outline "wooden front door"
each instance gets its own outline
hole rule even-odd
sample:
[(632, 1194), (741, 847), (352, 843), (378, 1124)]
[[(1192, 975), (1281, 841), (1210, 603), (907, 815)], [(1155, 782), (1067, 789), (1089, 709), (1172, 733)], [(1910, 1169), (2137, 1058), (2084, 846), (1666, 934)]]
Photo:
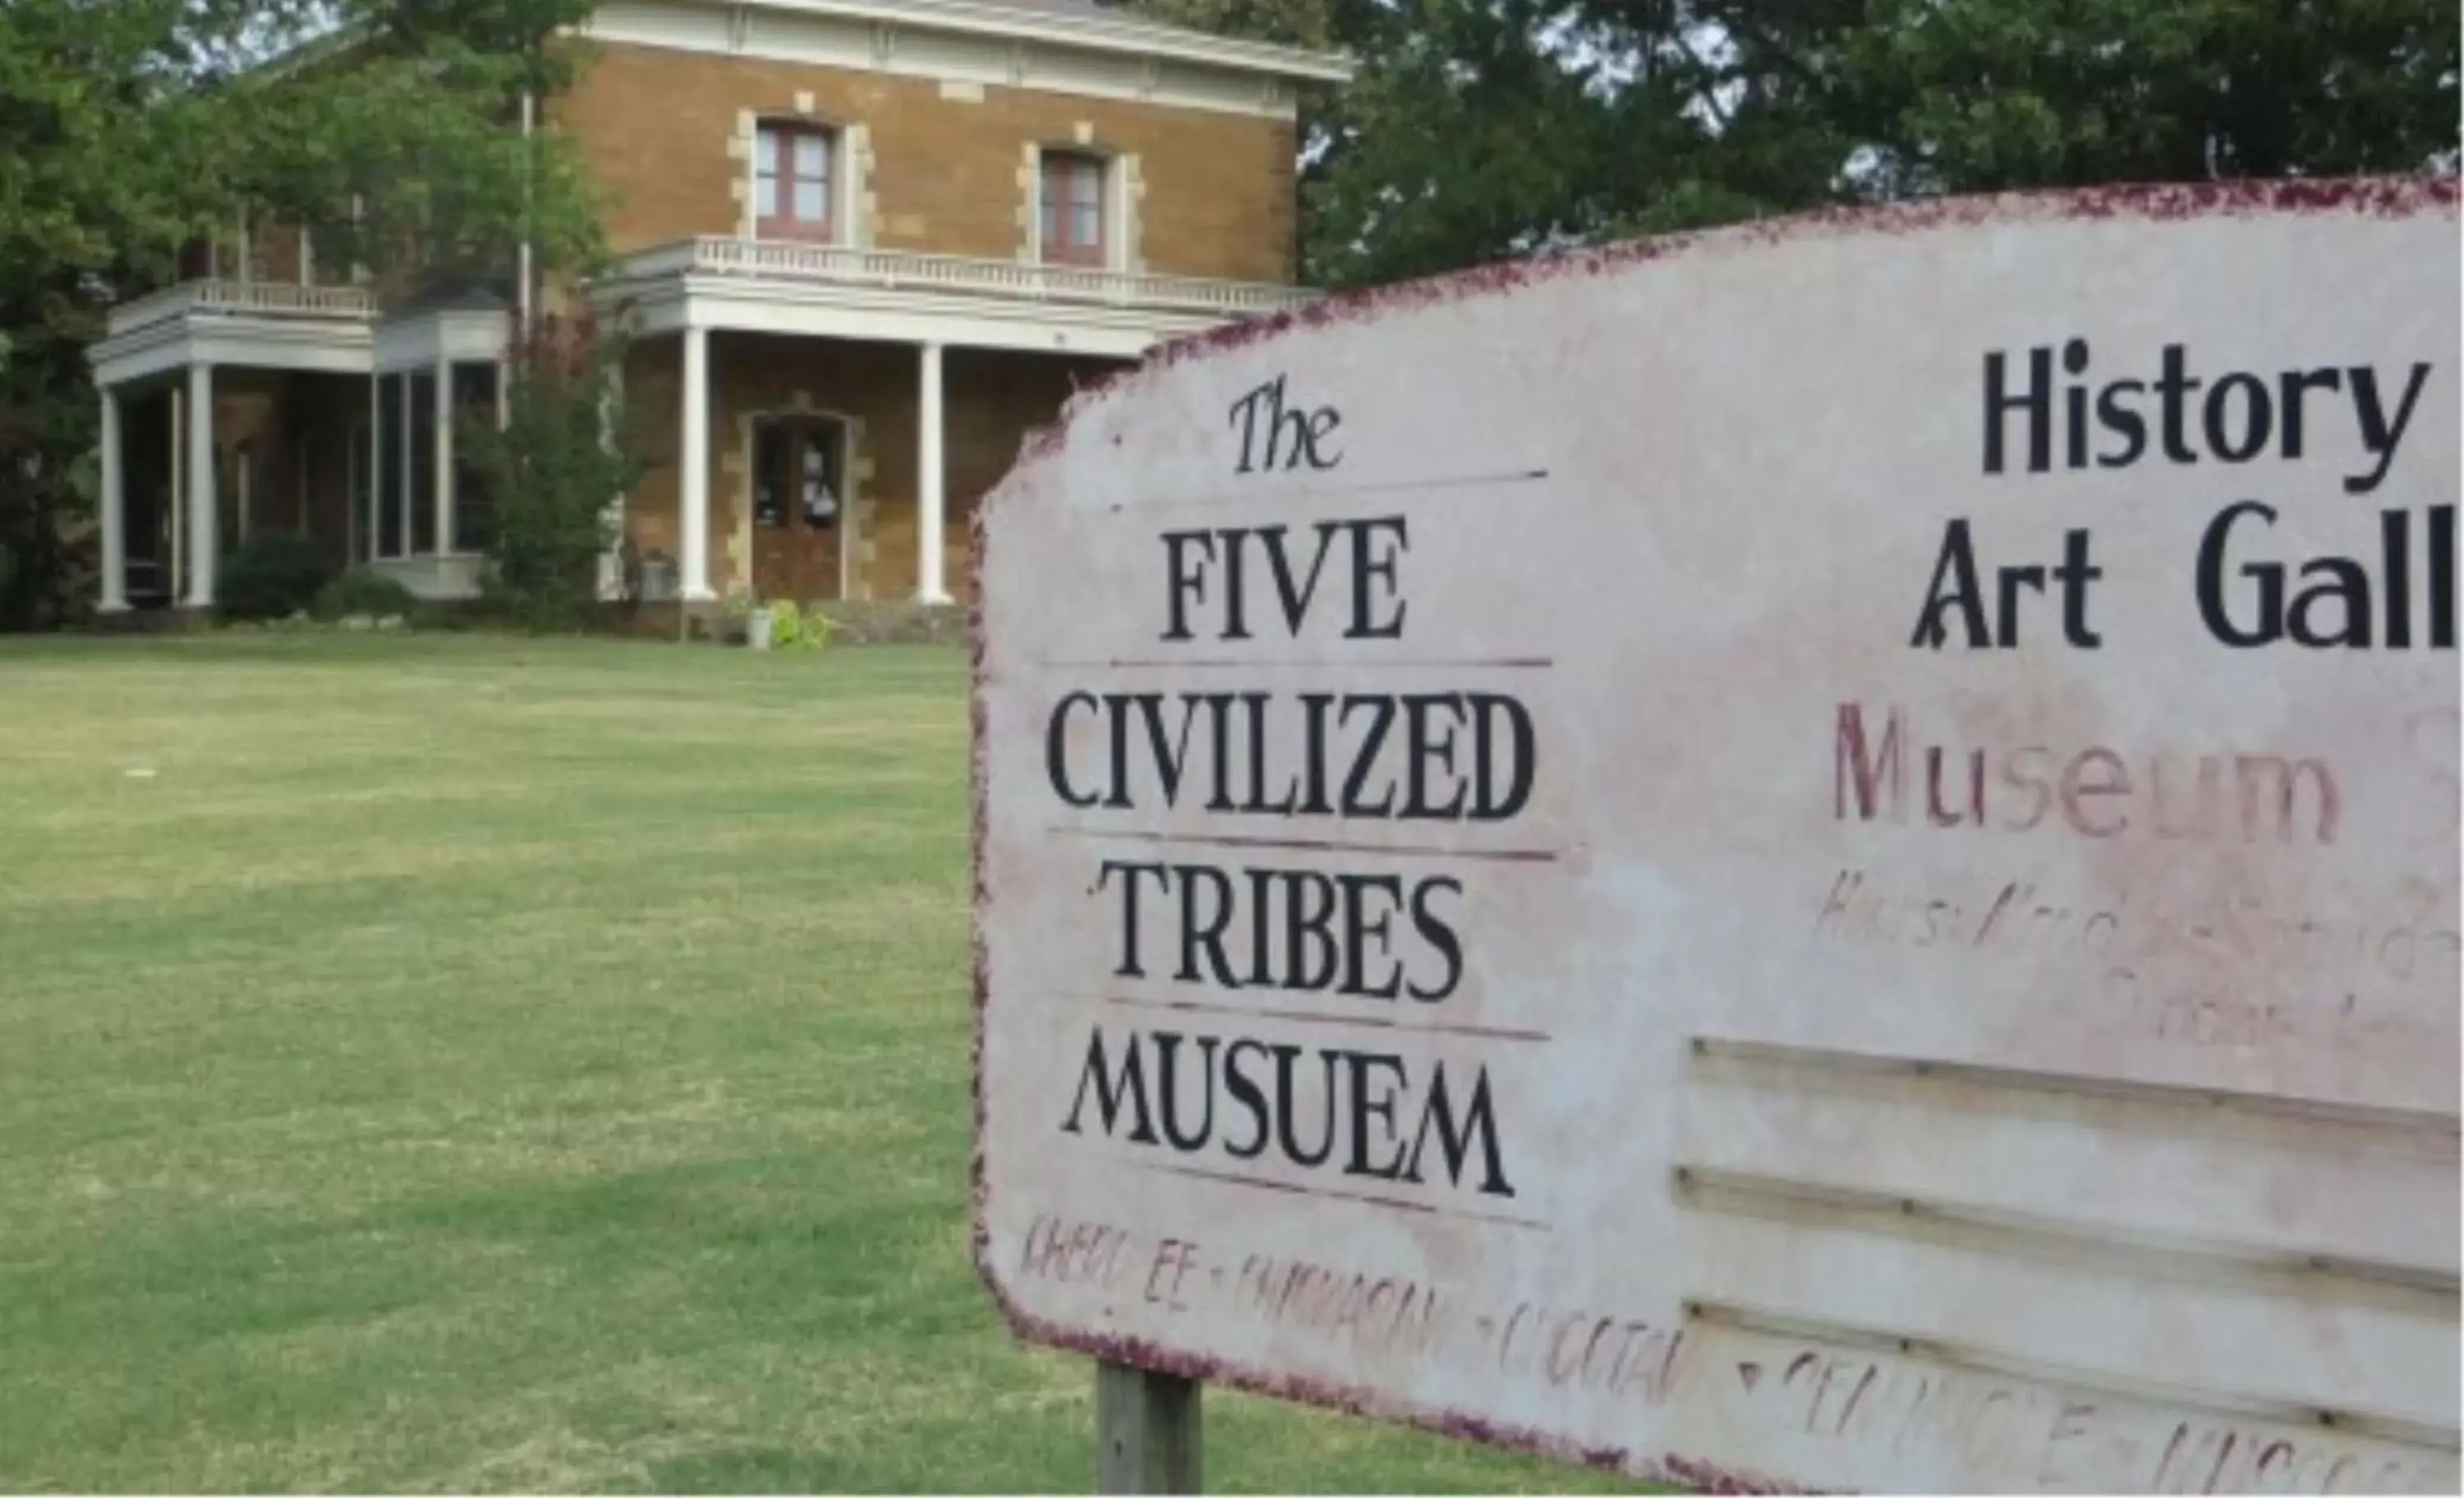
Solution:
[(753, 564), (755, 592), (762, 598), (784, 598), (803, 603), (840, 598), (847, 503), (845, 423), (828, 416), (795, 415), (756, 418), (752, 442)]

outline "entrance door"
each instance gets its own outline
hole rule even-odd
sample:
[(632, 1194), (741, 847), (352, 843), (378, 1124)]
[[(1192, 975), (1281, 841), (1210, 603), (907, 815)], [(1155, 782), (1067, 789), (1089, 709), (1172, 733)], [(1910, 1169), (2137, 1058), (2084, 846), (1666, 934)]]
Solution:
[(829, 416), (796, 415), (758, 418), (754, 424), (752, 468), (754, 589), (762, 598), (785, 598), (803, 603), (839, 598), (845, 528), (847, 443), (845, 423)]

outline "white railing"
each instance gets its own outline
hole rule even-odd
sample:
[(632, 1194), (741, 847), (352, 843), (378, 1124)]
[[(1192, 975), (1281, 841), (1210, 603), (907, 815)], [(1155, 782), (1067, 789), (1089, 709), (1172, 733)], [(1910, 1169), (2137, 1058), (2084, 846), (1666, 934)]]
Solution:
[(115, 336), (140, 326), (194, 313), (221, 316), (294, 318), (363, 322), (374, 315), (374, 302), (365, 289), (352, 286), (302, 286), (286, 283), (203, 279), (187, 281), (111, 309), (107, 320), (108, 333)]
[(792, 241), (707, 236), (645, 250), (626, 259), (619, 274), (625, 279), (652, 278), (683, 273), (797, 282), (829, 282), (1043, 301), (1088, 303), (1238, 316), (1269, 312), (1311, 301), (1316, 293), (1291, 286), (1126, 273), (1081, 267), (845, 247)]

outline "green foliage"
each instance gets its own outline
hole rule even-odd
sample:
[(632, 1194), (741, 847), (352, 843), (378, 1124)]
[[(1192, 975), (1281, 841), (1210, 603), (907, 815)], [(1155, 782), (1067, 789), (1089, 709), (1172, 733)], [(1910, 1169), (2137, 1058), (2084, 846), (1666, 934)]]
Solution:
[(99, 432), (87, 348), (102, 335), (108, 306), (177, 278), (182, 249), (209, 234), (231, 246), (241, 219), (307, 221), (320, 264), (363, 263), (385, 285), (433, 275), (507, 279), (519, 238), (532, 239), (543, 278), (587, 270), (600, 261), (598, 202), (570, 143), (552, 131), (519, 131), (518, 90), (557, 85), (580, 60), (555, 30), (589, 13), (587, 0), (0, 0), (0, 629), (55, 624), (71, 613), (83, 551), (91, 553), (92, 491), (78, 474)]
[(800, 610), (794, 600), (779, 600), (765, 606), (770, 611), (771, 648), (776, 650), (818, 651), (827, 646), (831, 628), (831, 619), (819, 609)]
[(2450, 0), (1132, 0), (1156, 18), (1279, 42), (1344, 48), (1360, 63), (1357, 82), (1314, 103), (1304, 144), (1304, 275), (1335, 287), (1411, 276), (1567, 246), (1810, 209), (1926, 195), (2100, 183), (2452, 170), (2457, 144), (2458, 31)]
[(310, 609), (317, 619), (329, 621), (353, 616), (409, 618), (418, 610), (420, 602), (402, 583), (365, 568), (354, 568), (333, 579), (318, 594)]
[(1905, 190), (1965, 191), (2115, 182), (2419, 172), (2456, 144), (2456, 8), (2419, 0), (1876, 0), (1866, 25), (1845, 35), (1832, 55), (1877, 127), (1878, 166)]
[(517, 349), (508, 391), (506, 426), (500, 430), (489, 420), (467, 421), (457, 436), (493, 508), (492, 567), (484, 584), (492, 606), (536, 631), (584, 628), (594, 612), (599, 563), (618, 539), (611, 506), (637, 482), (644, 465), (618, 379), (626, 344), (587, 320), (550, 318)]
[(231, 620), (278, 620), (308, 608), (328, 582), (328, 567), (314, 541), (304, 534), (268, 531), (252, 535), (223, 560), (218, 575), (217, 613)]

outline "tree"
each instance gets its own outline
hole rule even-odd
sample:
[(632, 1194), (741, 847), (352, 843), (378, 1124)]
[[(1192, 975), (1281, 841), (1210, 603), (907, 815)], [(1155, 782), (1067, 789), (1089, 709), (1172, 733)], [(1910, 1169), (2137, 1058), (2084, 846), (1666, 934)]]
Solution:
[(1876, 173), (1897, 192), (1961, 192), (2088, 184), (2421, 172), (2457, 142), (2458, 28), (2451, 0), (1876, 0), (1861, 26), (1799, 59), (1834, 61), (1857, 121), (1870, 125)]
[(296, 0), (8, 0), (0, 6), (0, 629), (55, 623), (72, 609), (77, 560), (68, 541), (91, 508), (99, 408), (85, 358), (115, 300), (173, 278), (182, 248), (207, 234), (229, 235), (239, 218), (306, 222), (324, 264), (359, 262), (394, 283), (432, 274), (503, 275), (515, 243), (526, 235), (548, 267), (586, 268), (597, 254), (597, 216), (586, 178), (562, 141), (516, 129), (521, 88), (554, 86), (573, 61), (557, 30), (587, 13), (589, 0), (347, 0), (339, 11)]
[(535, 630), (573, 628), (586, 624), (597, 597), (597, 565), (619, 537), (610, 508), (637, 483), (646, 464), (620, 392), (625, 342), (584, 317), (545, 317), (516, 345), (505, 427), (499, 430), (491, 415), (470, 417), (456, 435), (489, 501), (494, 530), (487, 590), (492, 602)]
[(1136, 0), (1152, 15), (1269, 40), (1345, 47), (1360, 61), (1360, 79), (1318, 114), (1304, 143), (1305, 274), (1335, 286), (1427, 274), (1561, 246), (1841, 204), (2021, 187), (2454, 169), (2459, 36), (2452, 0)]

